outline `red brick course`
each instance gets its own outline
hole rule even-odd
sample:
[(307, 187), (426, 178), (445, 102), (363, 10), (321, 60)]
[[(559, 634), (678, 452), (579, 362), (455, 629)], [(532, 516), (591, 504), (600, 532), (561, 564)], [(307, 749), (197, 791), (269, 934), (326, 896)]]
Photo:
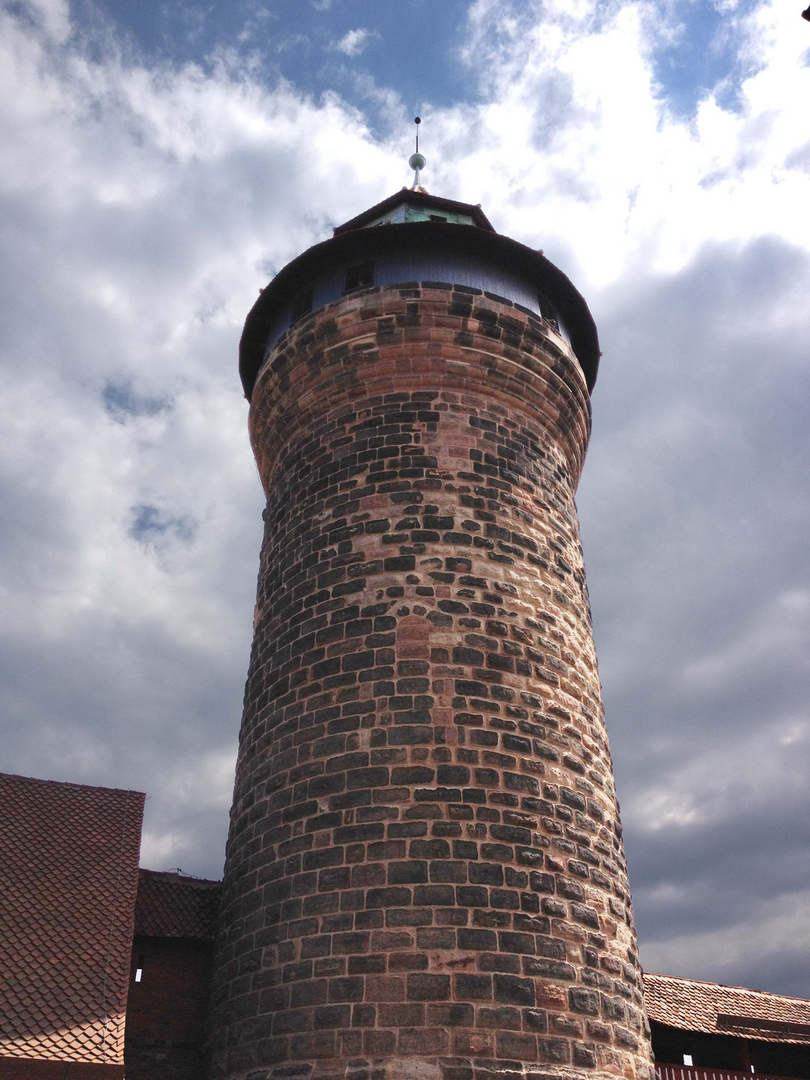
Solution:
[(470, 289), (411, 285), (366, 290), (317, 311), (279, 341), (256, 381), (250, 419), (251, 436), (268, 503), (225, 881), (215, 993), (214, 1076), (476, 1080), (504, 1076), (649, 1076), (650, 1054), (626, 873), (595, 659), (574, 498), (589, 433), (590, 409), (585, 379), (571, 351), (548, 323)]

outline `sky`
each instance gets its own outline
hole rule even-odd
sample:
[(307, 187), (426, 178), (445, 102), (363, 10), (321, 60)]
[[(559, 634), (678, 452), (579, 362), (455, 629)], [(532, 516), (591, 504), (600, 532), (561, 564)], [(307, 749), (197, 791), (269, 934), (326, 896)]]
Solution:
[(649, 970), (810, 997), (810, 422), (810, 29), (793, 0), (398, 0), (71, 0), (0, 0), (0, 413), (0, 714), (3, 772), (147, 791), (142, 865), (211, 877), (221, 874), (254, 603), (263, 500), (246, 433), (247, 409), (237, 375), (237, 346), (244, 319), (260, 290), (280, 268), (339, 224), (408, 184), (416, 112), (428, 191), (482, 206), (497, 230), (544, 252), (576, 283), (595, 315), (604, 356), (593, 398), (594, 432), (577, 500), (643, 966)]

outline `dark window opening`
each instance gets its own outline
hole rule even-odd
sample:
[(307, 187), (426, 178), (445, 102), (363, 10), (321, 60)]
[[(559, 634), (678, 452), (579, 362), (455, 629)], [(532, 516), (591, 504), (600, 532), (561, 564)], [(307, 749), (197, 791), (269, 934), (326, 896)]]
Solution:
[(345, 275), (344, 292), (348, 292), (360, 288), (374, 284), (374, 263), (371, 261), (346, 268)]
[(305, 315), (312, 311), (313, 295), (313, 291), (310, 287), (293, 300), (291, 311), (291, 322), (294, 323)]
[(446, 222), (447, 218), (441, 215), (434, 214), (430, 214), (429, 217), (430, 221)]
[(551, 324), (554, 329), (559, 329), (558, 320), (558, 315), (556, 307), (542, 293), (538, 295), (538, 304), (540, 309), (541, 317)]

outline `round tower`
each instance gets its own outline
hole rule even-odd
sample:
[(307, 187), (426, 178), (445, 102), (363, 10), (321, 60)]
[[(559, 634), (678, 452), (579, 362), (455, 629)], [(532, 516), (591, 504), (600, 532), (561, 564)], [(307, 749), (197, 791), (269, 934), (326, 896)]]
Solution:
[(215, 1078), (354, 1078), (358, 1080), (494, 1080), (501, 1077), (650, 1077), (651, 1059), (619, 820), (602, 708), (574, 498), (590, 430), (590, 399), (599, 356), (595, 326), (584, 301), (566, 277), (540, 254), (494, 232), (480, 208), (404, 188), (289, 264), (262, 293), (246, 322), (239, 365), (250, 409), (250, 435), (267, 500), (252, 654), (245, 696), (215, 976), (213, 1074)]

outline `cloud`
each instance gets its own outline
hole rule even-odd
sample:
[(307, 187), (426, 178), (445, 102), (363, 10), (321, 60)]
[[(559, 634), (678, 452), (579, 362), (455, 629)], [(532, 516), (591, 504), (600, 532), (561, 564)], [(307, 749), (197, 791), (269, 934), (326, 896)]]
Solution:
[[(5, 10), (0, 16), (0, 80), (6, 105), (0, 122), (8, 161), (0, 182), (6, 305), (0, 338), (5, 371), (0, 400), (5, 421), (0, 483), (5, 508), (0, 531), (4, 617), (0, 640), (7, 768), (35, 775), (148, 790), (147, 830), (159, 852), (162, 836), (171, 836), (172, 863), (213, 875), (220, 871), (228, 813), (209, 806), (205, 761), (232, 761), (249, 643), (262, 499), (245, 432), (246, 411), (236, 370), (240, 323), (267, 278), (266, 263), (281, 264), (328, 232), (331, 215), (347, 218), (393, 184), (395, 169), (335, 96), (315, 105), (286, 85), (271, 93), (221, 55), (207, 76), (199, 67), (143, 66), (103, 41), (87, 47)], [(180, 809), (174, 791), (179, 761), (198, 782), (195, 808)]]
[(770, 904), (786, 909), (810, 896), (806, 792), (810, 719), (807, 703), (810, 580), (803, 546), (810, 519), (806, 488), (810, 449), (803, 414), (810, 387), (806, 366), (807, 316), (798, 292), (810, 269), (810, 252), (771, 236), (742, 245), (708, 243), (696, 260), (678, 273), (625, 282), (603, 294), (602, 343), (609, 346), (594, 399), (595, 432), (578, 499), (588, 566), (590, 592), (644, 965), (653, 969), (794, 993), (810, 991), (795, 965), (787, 965), (767, 916)]
[(370, 40), (378, 35), (364, 28), (357, 28), (357, 29), (349, 31), (339, 40), (333, 43), (333, 48), (350, 58), (354, 58), (360, 55), (366, 48)]
[(67, 0), (21, 0), (19, 8), (23, 16), (31, 19), (38, 30), (42, 32), (43, 36), (55, 43), (64, 44), (70, 36), (71, 30), (69, 11)]
[(720, 104), (712, 88), (705, 88), (692, 117), (681, 121), (668, 110), (665, 90), (656, 77), (655, 59), (667, 21), (658, 6), (641, 3), (594, 5), (545, 3), (541, 18), (533, 5), (481, 0), (471, 7), (468, 39), (462, 53), (472, 72), (481, 73), (487, 99), (476, 110), (443, 110), (432, 122), (440, 125), (444, 160), (441, 177), (471, 200), (498, 208), (498, 227), (552, 253), (577, 258), (576, 278), (588, 290), (632, 271), (632, 260), (639, 257), (645, 269), (678, 271), (694, 259), (707, 239), (735, 241), (767, 234), (790, 236), (805, 247), (810, 241), (810, 223), (802, 208), (807, 177), (787, 160), (804, 141), (803, 104), (810, 92), (810, 72), (802, 58), (806, 46), (784, 5), (760, 4), (748, 15), (728, 19), (721, 32), (732, 35), (735, 52), (747, 56), (738, 98), (728, 106)]

